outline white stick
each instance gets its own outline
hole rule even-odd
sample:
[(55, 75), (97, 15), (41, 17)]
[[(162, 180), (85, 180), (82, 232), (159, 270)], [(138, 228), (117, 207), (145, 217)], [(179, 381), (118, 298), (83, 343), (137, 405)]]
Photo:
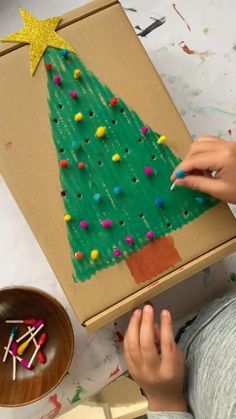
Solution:
[(32, 335), (31, 333), (31, 337), (28, 339), (27, 340), (27, 341), (25, 342), (30, 343), (38, 333), (44, 326), (44, 324), (41, 324), (35, 331)]
[(28, 368), (30, 368), (39, 350), (41, 346), (39, 345), (38, 344), (28, 364)]
[(28, 328), (28, 331), (17, 339), (16, 342), (18, 343), (22, 340), (32, 332), (36, 330), (35, 329), (33, 326), (32, 328)]
[(170, 191), (171, 191), (175, 188), (176, 184), (175, 181), (171, 186)]
[[(33, 338), (33, 342), (36, 348), (37, 348), (38, 345), (36, 340), (37, 339)], [(31, 329), (29, 325), (28, 328), (29, 331)], [(31, 331), (31, 335), (32, 337), (32, 333)]]
[[(22, 358), (17, 355), (15, 358), (20, 362), (23, 360)], [(14, 357), (13, 353), (10, 349), (9, 351), (9, 354), (13, 357)], [(6, 347), (3, 348), (6, 349)]]
[(7, 358), (7, 356), (9, 352), (10, 347), (13, 340), (14, 335), (12, 333), (9, 338), (8, 344), (5, 350), (5, 353), (3, 358), (3, 362), (5, 362)]
[(4, 322), (9, 323), (24, 323), (24, 320), (7, 320)]
[(16, 358), (17, 357), (13, 356), (13, 381), (17, 380), (16, 379)]

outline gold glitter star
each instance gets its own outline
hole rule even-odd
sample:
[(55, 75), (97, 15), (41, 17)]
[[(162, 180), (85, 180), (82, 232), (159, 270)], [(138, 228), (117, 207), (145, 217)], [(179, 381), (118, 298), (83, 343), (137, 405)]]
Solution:
[(56, 17), (50, 18), (43, 20), (39, 20), (24, 9), (20, 8), (20, 13), (22, 18), (24, 22), (24, 28), (16, 32), (9, 34), (0, 40), (6, 42), (30, 43), (30, 60), (31, 74), (33, 75), (39, 63), (41, 58), (48, 46), (62, 49), (67, 49), (70, 51), (74, 52), (71, 46), (62, 38), (58, 35), (55, 31), (61, 19), (60, 17)]

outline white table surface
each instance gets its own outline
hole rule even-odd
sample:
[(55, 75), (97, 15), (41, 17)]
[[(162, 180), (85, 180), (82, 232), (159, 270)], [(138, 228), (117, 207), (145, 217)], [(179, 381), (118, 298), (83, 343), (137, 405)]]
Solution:
[[(123, 0), (122, 4), (126, 9), (127, 14), (138, 33), (153, 23), (156, 18), (165, 22), (146, 36), (140, 38), (150, 57), (157, 69), (194, 139), (201, 134), (211, 134), (221, 136), (230, 140), (236, 136), (236, 33), (235, 25), (236, 5), (235, 0), (187, 0), (176, 0), (176, 7), (185, 18), (186, 22), (178, 15), (170, 0)], [(75, 354), (68, 374), (60, 385), (49, 395), (40, 401), (21, 408), (10, 409), (0, 408), (0, 417), (6, 419), (51, 419), (74, 407), (79, 400), (95, 393), (126, 370), (122, 352), (122, 346), (115, 333), (119, 330), (123, 335), (129, 316), (125, 316), (94, 334), (87, 333), (76, 318), (43, 253), (4, 182), (0, 176), (0, 279), (1, 287), (12, 285), (30, 285), (41, 288), (55, 296), (64, 305), (70, 316), (73, 325), (75, 337)], [(231, 256), (216, 264), (157, 297), (152, 301), (159, 311), (162, 307), (170, 307), (178, 326), (182, 319), (216, 296), (222, 294), (235, 285), (229, 281), (230, 274), (236, 270), (235, 256)], [(18, 7), (24, 7), (40, 18), (44, 18), (61, 14), (88, 2), (84, 0), (0, 0), (0, 37), (23, 26), (18, 13)], [(195, 53), (188, 54), (180, 47), (185, 45)]]

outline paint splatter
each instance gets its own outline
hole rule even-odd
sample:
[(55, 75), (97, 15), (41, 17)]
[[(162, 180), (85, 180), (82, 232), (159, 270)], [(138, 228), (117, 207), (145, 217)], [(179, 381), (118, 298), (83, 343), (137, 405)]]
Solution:
[(78, 402), (82, 399), (84, 393), (85, 395), (86, 391), (85, 390), (81, 385), (77, 385), (76, 388), (75, 394), (73, 396), (71, 400), (68, 401), (72, 404)]
[(204, 34), (207, 35), (208, 35), (209, 29), (210, 28), (204, 28), (203, 31)]
[(122, 334), (118, 331), (114, 333), (116, 334), (115, 335), (118, 341), (119, 342), (123, 342), (124, 340), (124, 338)]
[(120, 370), (118, 363), (115, 369), (115, 370), (110, 373), (109, 378), (116, 376), (120, 371)]
[(137, 10), (133, 8), (124, 8), (124, 10), (128, 11), (137, 12)]
[(229, 278), (230, 280), (231, 281), (236, 283), (236, 273), (231, 273)]
[(163, 17), (160, 19), (150, 18), (154, 20), (154, 22), (146, 28), (139, 33), (138, 36), (143, 37), (147, 36), (149, 34), (154, 30), (165, 23), (166, 19), (167, 18)]
[(40, 419), (54, 419), (59, 413), (61, 409), (62, 405), (58, 400), (57, 395), (58, 394), (55, 394), (49, 397), (49, 402), (53, 404), (55, 407), (51, 410), (45, 415), (41, 416)]
[(173, 3), (172, 6), (175, 11), (180, 18), (184, 21), (189, 31), (191, 31), (191, 27), (190, 26), (186, 20), (183, 16), (179, 11), (177, 8), (175, 3)]
[(158, 53), (167, 53), (168, 52), (168, 48), (166, 47), (162, 47), (158, 49), (155, 51)]
[(11, 149), (13, 143), (11, 142), (13, 141), (7, 141), (9, 142), (5, 143), (5, 150), (7, 151)]
[(232, 130), (230, 128), (226, 131), (229, 133), (227, 134), (231, 136), (232, 134)]
[(138, 24), (137, 26), (136, 24), (135, 29), (142, 31), (142, 29)]
[(236, 53), (236, 44), (233, 45), (233, 49)]
[(184, 41), (181, 41), (178, 45), (180, 46), (183, 51), (189, 55), (197, 55), (202, 57), (205, 56), (213, 55), (215, 53), (208, 51), (206, 51), (200, 52), (196, 50), (190, 49), (186, 44)]
[(215, 112), (220, 113), (231, 116), (236, 117), (236, 112), (233, 112), (227, 111), (223, 109), (217, 107), (209, 106), (200, 106), (202, 107), (192, 108), (190, 106), (190, 110), (198, 114), (203, 114), (209, 112)]
[(200, 89), (192, 89), (191, 91), (190, 89), (188, 93), (190, 97), (194, 97), (198, 96), (202, 93), (204, 92)]

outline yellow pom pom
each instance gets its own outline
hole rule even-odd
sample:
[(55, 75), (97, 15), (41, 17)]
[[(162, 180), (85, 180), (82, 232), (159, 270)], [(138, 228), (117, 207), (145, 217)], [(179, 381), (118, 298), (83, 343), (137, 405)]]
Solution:
[(99, 256), (99, 251), (96, 249), (95, 249), (91, 251), (91, 258), (92, 260), (96, 260)]
[(65, 214), (64, 219), (66, 222), (70, 221), (72, 218), (70, 214)]
[(75, 69), (74, 72), (74, 79), (78, 79), (81, 75), (81, 71), (79, 69)]
[(114, 154), (112, 157), (112, 161), (114, 162), (118, 162), (122, 159), (121, 158), (119, 154)]
[(83, 114), (80, 112), (76, 114), (74, 118), (75, 121), (78, 122), (82, 120), (83, 118)]
[(166, 142), (167, 140), (166, 136), (162, 135), (162, 137), (161, 135), (157, 141), (158, 144), (161, 144)]
[(106, 131), (106, 127), (102, 126), (98, 127), (98, 128), (95, 135), (99, 138), (103, 137), (105, 135)]
[(20, 357), (24, 352), (26, 348), (27, 348), (29, 344), (28, 340), (26, 341), (19, 346), (17, 350), (17, 353)]

